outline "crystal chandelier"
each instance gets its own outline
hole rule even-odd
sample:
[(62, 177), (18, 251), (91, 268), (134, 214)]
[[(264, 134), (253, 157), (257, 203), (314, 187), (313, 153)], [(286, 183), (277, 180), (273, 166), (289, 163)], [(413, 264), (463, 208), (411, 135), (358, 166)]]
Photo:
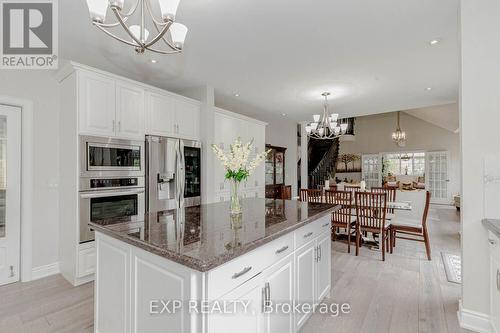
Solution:
[(333, 139), (341, 136), (345, 134), (347, 130), (348, 124), (346, 123), (338, 123), (338, 114), (328, 114), (328, 97), (330, 94), (329, 92), (325, 92), (321, 94), (325, 98), (322, 118), (320, 114), (313, 115), (313, 119), (314, 121), (306, 125), (305, 129), (307, 133), (311, 138), (320, 139)]
[[(125, 0), (86, 0), (92, 22), (95, 26), (111, 37), (133, 47), (138, 54), (142, 54), (147, 50), (158, 53), (165, 54), (177, 53), (181, 52), (188, 29), (182, 24), (174, 22), (177, 10), (180, 0), (157, 0), (159, 5), (160, 13), (159, 18), (155, 17), (150, 0), (126, 0), (132, 4), (128, 12), (123, 11)], [(157, 31), (153, 38), (149, 38), (150, 32), (146, 27), (146, 21), (147, 17), (152, 22), (151, 26)], [(109, 8), (113, 14), (116, 20), (113, 22), (106, 22), (106, 14)], [(120, 27), (126, 32), (125, 37), (121, 37), (110, 30)], [(127, 25), (137, 11), (139, 24)], [(165, 35), (168, 31), (170, 34), (170, 39)], [(162, 46), (158, 46), (158, 42), (162, 42)]]
[(395, 143), (400, 147), (404, 147), (406, 143), (406, 133), (400, 129), (400, 113), (398, 110), (397, 115), (397, 127), (396, 131), (392, 133), (392, 138)]

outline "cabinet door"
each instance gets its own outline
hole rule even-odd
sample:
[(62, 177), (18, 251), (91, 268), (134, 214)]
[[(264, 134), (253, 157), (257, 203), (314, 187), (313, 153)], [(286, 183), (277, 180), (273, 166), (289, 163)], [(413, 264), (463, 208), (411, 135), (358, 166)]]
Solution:
[(144, 129), (144, 90), (141, 88), (125, 82), (116, 82), (116, 116), (117, 124), (116, 135), (119, 137), (137, 139), (144, 139), (145, 130)]
[(163, 95), (151, 92), (146, 93), (147, 107), (146, 106), (147, 119), (146, 134), (166, 136), (175, 136), (175, 106), (174, 101), (169, 95)]
[(244, 283), (229, 293), (217, 299), (220, 302), (226, 301), (231, 302), (245, 302), (248, 306), (246, 313), (241, 305), (237, 307), (236, 313), (232, 314), (221, 314), (213, 313), (208, 316), (208, 332), (227, 332), (250, 333), (257, 333), (262, 332), (263, 324), (262, 304), (263, 298), (263, 280), (261, 274)]
[(105, 76), (92, 73), (80, 72), (78, 75), (78, 92), (79, 114), (79, 134), (106, 136), (114, 136), (116, 124), (115, 121), (116, 100), (115, 81)]
[[(306, 303), (311, 305), (311, 307), (315, 300), (316, 278), (316, 241), (311, 241), (305, 245), (296, 252), (296, 292), (295, 297), (297, 303), (302, 304)], [(296, 314), (296, 325), (298, 331), (309, 317), (311, 314), (304, 313)]]
[(179, 137), (187, 139), (199, 140), (200, 134), (199, 126), (200, 118), (200, 107), (196, 104), (183, 101), (175, 101), (176, 115), (175, 113), (176, 121), (177, 126), (176, 131)]
[(496, 331), (500, 332), (500, 263), (492, 255), (491, 259), (491, 263), (490, 267), (491, 271), (491, 282), (490, 286), (491, 292), (491, 322), (494, 327)]
[(318, 248), (317, 273), (317, 290), (316, 294), (317, 296), (316, 301), (321, 301), (329, 293), (331, 284), (331, 242), (330, 233), (328, 232), (319, 237), (317, 248)]
[[(293, 280), (294, 272), (293, 253), (273, 266), (266, 270), (265, 275), (265, 287), (267, 283), (269, 299), (273, 305), (277, 308), (276, 304), (282, 303), (293, 304)], [(293, 332), (294, 330), (293, 311), (282, 311), (278, 310), (267, 313), (264, 314), (264, 332), (269, 333), (284, 333)]]

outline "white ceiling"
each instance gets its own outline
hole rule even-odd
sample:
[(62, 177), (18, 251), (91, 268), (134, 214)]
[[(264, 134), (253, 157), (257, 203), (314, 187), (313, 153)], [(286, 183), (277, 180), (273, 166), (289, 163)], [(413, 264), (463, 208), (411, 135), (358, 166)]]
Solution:
[(420, 119), (455, 133), (458, 132), (459, 126), (459, 108), (457, 103), (450, 104), (440, 105), (414, 109), (407, 110), (404, 112)]
[[(91, 25), (85, 0), (69, 1), (60, 1), (60, 45), (62, 57), (175, 91), (204, 84), (213, 85), (216, 90), (216, 101), (219, 106), (257, 116), (263, 113), (287, 114), (288, 118), (297, 121), (308, 120), (321, 109), (321, 91), (328, 90), (332, 92), (331, 110), (345, 116), (362, 115), (451, 103), (456, 102), (458, 93), (458, 0), (317, 0), (313, 1), (279, 0), (182, 0), (178, 13), (178, 20), (189, 27), (184, 53), (177, 55), (159, 55), (151, 53), (139, 56), (131, 48), (111, 39)], [(428, 42), (436, 37), (442, 42), (431, 47)], [(157, 58), (158, 64), (148, 63), (149, 58)]]

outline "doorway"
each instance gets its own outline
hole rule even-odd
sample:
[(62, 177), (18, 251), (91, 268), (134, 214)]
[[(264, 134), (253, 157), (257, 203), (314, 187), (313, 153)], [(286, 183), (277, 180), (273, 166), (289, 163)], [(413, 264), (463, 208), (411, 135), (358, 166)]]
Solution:
[(11, 283), (19, 280), (20, 264), (20, 238), (21, 216), (21, 108), (4, 105), (0, 105), (0, 285)]

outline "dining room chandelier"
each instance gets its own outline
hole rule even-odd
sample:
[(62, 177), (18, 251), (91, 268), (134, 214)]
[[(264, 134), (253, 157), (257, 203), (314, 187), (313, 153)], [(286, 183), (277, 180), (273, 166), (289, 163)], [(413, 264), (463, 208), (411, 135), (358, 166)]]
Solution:
[(398, 111), (397, 114), (397, 126), (396, 130), (392, 133), (392, 139), (396, 144), (396, 145), (400, 147), (404, 147), (406, 143), (406, 134), (405, 132), (401, 130), (400, 123), (400, 111)]
[(317, 139), (334, 139), (339, 137), (345, 134), (347, 130), (348, 124), (343, 122), (339, 123), (338, 118), (339, 115), (335, 113), (329, 114), (328, 109), (328, 97), (330, 94), (329, 92), (325, 92), (321, 94), (324, 98), (323, 114), (322, 116), (318, 114), (313, 115), (313, 122), (309, 123), (304, 127), (309, 137)]
[[(130, 46), (134, 47), (137, 54), (142, 54), (147, 50), (162, 54), (171, 54), (181, 52), (184, 44), (185, 39), (188, 29), (185, 25), (175, 22), (175, 17), (180, 0), (156, 0), (155, 5), (159, 5), (159, 14), (154, 13), (152, 0), (87, 0), (87, 3), (92, 23), (106, 34), (111, 37)], [(113, 13), (115, 20), (112, 22), (106, 22), (106, 16), (108, 9)], [(150, 38), (150, 31), (146, 28), (147, 22), (153, 23), (149, 25), (156, 31), (154, 37)], [(125, 37), (119, 36), (115, 30), (121, 27), (125, 32)], [(131, 4), (129, 11), (124, 10), (125, 1)], [(133, 24), (128, 23), (133, 21), (137, 23)]]

